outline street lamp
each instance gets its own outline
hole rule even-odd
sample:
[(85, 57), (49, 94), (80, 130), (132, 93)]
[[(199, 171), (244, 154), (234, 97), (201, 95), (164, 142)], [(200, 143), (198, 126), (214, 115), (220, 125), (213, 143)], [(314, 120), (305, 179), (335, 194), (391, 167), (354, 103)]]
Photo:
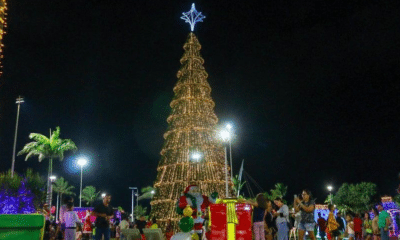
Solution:
[[(49, 186), (50, 190), (50, 196), (52, 196), (52, 184), (56, 179), (57, 177), (55, 175), (51, 175), (49, 178), (50, 182)], [(51, 199), (50, 198), (49, 204), (49, 208), (51, 211), (52, 203)]]
[[(226, 184), (225, 182), (226, 192), (226, 197), (229, 197), (228, 182), (228, 174), (227, 151), (227, 146), (225, 143), (225, 178)], [(220, 133), (220, 138), (221, 138), (223, 142), (227, 143), (229, 140), (230, 142), (231, 134), (230, 132), (226, 130), (222, 130)]]
[(201, 153), (197, 152), (193, 152), (195, 153), (192, 153), (191, 158), (192, 159), (196, 162), (199, 162), (202, 156)]
[(80, 196), (79, 207), (81, 207), (82, 199), (82, 188), (83, 172), (83, 165), (84, 167), (87, 163), (88, 162), (87, 159), (83, 158), (79, 158), (81, 159), (78, 159), (77, 164), (80, 166), (81, 170), (80, 188)]
[(328, 184), (327, 188), (329, 192), (330, 203), (332, 204), (332, 195), (331, 191), (333, 190), (333, 186), (329, 185)]
[(102, 193), (101, 196), (103, 198), (105, 198), (106, 194), (107, 193)]
[(153, 190), (152, 189), (151, 194), (155, 194), (155, 190)]
[(230, 134), (229, 141), (230, 155), (229, 153), (230, 159), (230, 163), (231, 175), (231, 179), (233, 179), (233, 172), (232, 157), (232, 150), (231, 146), (232, 134), (233, 136), (232, 132), (232, 128), (233, 128), (232, 124), (228, 123), (226, 126), (226, 127)]
[(132, 201), (131, 205), (132, 215), (132, 221), (133, 223), (135, 219), (134, 216), (134, 196), (137, 196), (138, 188), (136, 187), (130, 187), (128, 188), (132, 190)]
[(15, 134), (14, 138), (13, 153), (12, 161), (11, 172), (11, 176), (13, 179), (15, 165), (15, 161), (16, 145), (17, 140), (18, 124), (19, 120), (20, 106), (24, 101), (24, 100), (20, 95), (16, 100), (16, 104), (18, 105), (17, 110), (17, 116), (16, 121)]

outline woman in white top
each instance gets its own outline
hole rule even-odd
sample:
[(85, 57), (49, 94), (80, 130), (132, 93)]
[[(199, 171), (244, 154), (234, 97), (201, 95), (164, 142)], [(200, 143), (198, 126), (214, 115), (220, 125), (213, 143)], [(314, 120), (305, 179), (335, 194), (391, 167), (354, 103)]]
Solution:
[(82, 224), (81, 220), (78, 218), (77, 213), (73, 211), (73, 205), (72, 203), (68, 203), (67, 205), (67, 209), (68, 211), (64, 213), (65, 227), (65, 240), (75, 240), (76, 236), (76, 224)]
[(276, 198), (274, 201), (274, 202), (279, 208), (279, 210), (273, 215), (277, 217), (276, 221), (277, 229), (278, 227), (277, 238), (279, 240), (288, 240), (288, 234), (289, 230), (288, 225), (289, 221), (288, 216), (289, 218), (289, 211), (288, 206), (284, 204), (282, 199), (280, 198)]

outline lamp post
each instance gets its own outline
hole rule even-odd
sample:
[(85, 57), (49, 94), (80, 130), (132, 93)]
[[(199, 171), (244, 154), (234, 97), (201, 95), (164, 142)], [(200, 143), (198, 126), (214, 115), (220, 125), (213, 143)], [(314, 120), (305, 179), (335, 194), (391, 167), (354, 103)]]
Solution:
[(11, 176), (13, 179), (15, 165), (15, 161), (16, 147), (17, 138), (18, 126), (19, 120), (20, 106), (24, 101), (24, 100), (20, 95), (16, 100), (16, 104), (18, 105), (17, 110), (16, 126), (15, 129), (14, 143), (13, 148), (12, 167), (11, 165)]
[(228, 130), (230, 134), (229, 140), (229, 144), (230, 154), (229, 152), (230, 160), (231, 179), (233, 179), (233, 172), (232, 157), (232, 151), (231, 144), (232, 136), (231, 138), (232, 134), (232, 130), (233, 126), (232, 125), (228, 123), (226, 126), (226, 127)]
[(330, 204), (332, 204), (332, 195), (331, 190), (332, 192), (333, 188), (331, 185), (328, 185), (327, 188), (329, 192)]
[(137, 187), (130, 187), (128, 188), (132, 190), (132, 200), (131, 204), (132, 218), (132, 222), (134, 222), (134, 218), (135, 220), (134, 215), (134, 197), (138, 190)]
[[(54, 181), (55, 181), (57, 177), (53, 175), (52, 174), (49, 178), (50, 182), (50, 187), (49, 185), (50, 189), (50, 195), (52, 195), (52, 185)], [(49, 208), (51, 212), (52, 202), (53, 201), (49, 201)]]
[(228, 182), (228, 168), (227, 151), (227, 142), (230, 141), (231, 135), (231, 133), (230, 132), (226, 130), (222, 130), (220, 133), (220, 136), (222, 140), (225, 144), (225, 179), (226, 197), (229, 197)]
[(80, 158), (77, 163), (80, 167), (81, 168), (81, 172), (80, 187), (80, 192), (79, 203), (79, 207), (81, 207), (82, 199), (82, 188), (83, 172), (83, 166), (85, 166), (86, 165), (88, 161), (84, 158)]

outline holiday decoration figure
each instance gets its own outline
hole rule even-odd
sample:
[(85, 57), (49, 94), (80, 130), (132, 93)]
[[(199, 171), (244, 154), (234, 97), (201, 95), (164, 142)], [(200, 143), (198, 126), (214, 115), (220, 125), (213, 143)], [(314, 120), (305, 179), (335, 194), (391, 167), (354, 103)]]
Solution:
[(206, 212), (209, 205), (215, 203), (218, 193), (213, 193), (208, 197), (200, 193), (200, 188), (196, 185), (189, 185), (185, 190), (183, 195), (179, 199), (177, 205), (177, 210), (179, 214), (183, 214), (187, 215), (188, 210), (187, 206), (190, 206), (190, 210), (192, 211), (191, 217), (192, 216), (194, 224), (193, 228), (193, 232), (198, 234), (200, 239), (201, 239), (204, 220), (206, 216)]

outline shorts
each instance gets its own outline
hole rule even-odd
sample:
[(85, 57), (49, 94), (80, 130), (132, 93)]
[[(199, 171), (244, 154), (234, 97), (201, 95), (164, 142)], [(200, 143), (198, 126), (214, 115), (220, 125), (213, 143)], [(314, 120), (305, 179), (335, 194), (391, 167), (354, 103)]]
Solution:
[(314, 232), (315, 223), (301, 223), (298, 225), (298, 229), (301, 230), (310, 232), (310, 231)]
[(337, 237), (341, 235), (342, 233), (337, 229), (333, 231), (332, 230), (331, 234), (333, 237)]

